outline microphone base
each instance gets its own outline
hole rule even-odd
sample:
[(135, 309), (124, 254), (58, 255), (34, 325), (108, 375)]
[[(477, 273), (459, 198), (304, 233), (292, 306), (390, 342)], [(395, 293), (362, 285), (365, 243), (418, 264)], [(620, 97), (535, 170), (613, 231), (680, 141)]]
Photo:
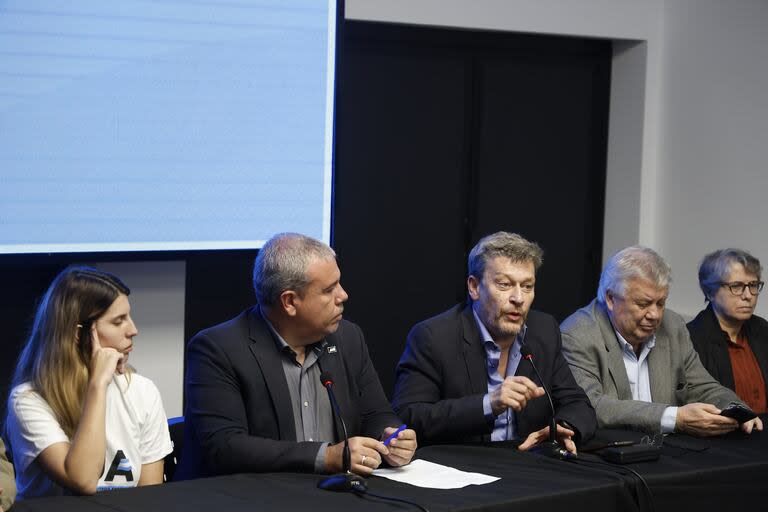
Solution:
[(325, 478), (318, 482), (317, 488), (337, 492), (365, 492), (367, 488), (366, 480), (362, 477), (351, 473), (340, 473)]
[(548, 441), (540, 444), (530, 449), (530, 452), (545, 456), (546, 457), (561, 460), (575, 458), (575, 455), (567, 451), (564, 446), (557, 442)]

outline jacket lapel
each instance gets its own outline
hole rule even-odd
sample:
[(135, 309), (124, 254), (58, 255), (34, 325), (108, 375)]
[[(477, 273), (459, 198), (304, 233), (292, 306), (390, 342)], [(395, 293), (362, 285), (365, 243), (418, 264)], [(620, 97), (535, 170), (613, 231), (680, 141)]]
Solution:
[(754, 354), (763, 376), (766, 383), (766, 389), (768, 392), (768, 329), (765, 329), (765, 324), (753, 316), (745, 323), (745, 333), (747, 336), (748, 343)]
[(260, 310), (257, 305), (249, 313), (249, 325), (250, 349), (260, 368), (272, 402), (273, 411), (277, 419), (280, 440), (296, 440), (296, 432), (292, 409), (284, 405), (292, 403), (276, 342), (272, 333), (262, 317)]
[(662, 324), (656, 332), (656, 341), (648, 356), (648, 368), (652, 402), (674, 404), (681, 403), (675, 396), (675, 390), (684, 383), (675, 383), (671, 382), (673, 378), (670, 349), (669, 336), (662, 322)]
[(607, 354), (609, 373), (616, 389), (618, 399), (623, 400), (628, 400), (632, 398), (631, 390), (628, 379), (624, 363), (622, 351), (614, 329), (604, 307), (596, 299), (593, 303), (594, 313), (604, 341)]
[[(728, 336), (722, 331), (710, 302), (705, 309), (697, 315), (693, 322), (695, 331), (692, 331), (691, 337), (698, 336), (700, 342), (697, 347), (700, 351), (699, 357), (712, 376), (722, 384), (735, 392), (735, 382), (728, 352)], [(748, 321), (745, 326), (749, 325)]]
[(488, 391), (487, 380), (486, 359), (485, 350), (480, 337), (480, 333), (473, 314), (471, 305), (467, 305), (463, 310), (461, 314), (463, 334), (463, 344), (462, 349), (472, 393), (485, 393)]

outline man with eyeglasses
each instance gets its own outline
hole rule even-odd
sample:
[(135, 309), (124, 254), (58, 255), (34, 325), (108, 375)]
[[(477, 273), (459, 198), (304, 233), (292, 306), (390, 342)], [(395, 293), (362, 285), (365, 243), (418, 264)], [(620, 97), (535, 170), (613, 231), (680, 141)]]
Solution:
[(760, 261), (745, 250), (730, 248), (715, 251), (705, 256), (699, 268), (699, 283), (708, 305), (687, 325), (694, 345), (704, 366), (715, 379), (732, 390), (756, 413), (768, 413), (766, 379), (768, 375), (768, 321), (754, 314), (759, 294), (763, 288)]
[[(586, 392), (597, 412), (598, 425), (603, 428), (621, 428), (642, 430), (653, 433), (681, 432), (698, 436), (713, 436), (727, 433), (740, 427), (735, 419), (720, 415), (721, 410), (733, 402), (744, 405), (733, 392), (715, 381), (702, 364), (693, 346), (682, 318), (671, 310), (664, 311), (671, 279), (670, 268), (654, 250), (639, 246), (633, 246), (621, 250), (609, 259), (602, 272), (596, 299), (566, 319), (561, 325), (563, 336), (563, 351), (576, 380)], [(753, 429), (762, 430), (762, 420), (755, 418), (739, 425), (744, 432), (751, 433)]]

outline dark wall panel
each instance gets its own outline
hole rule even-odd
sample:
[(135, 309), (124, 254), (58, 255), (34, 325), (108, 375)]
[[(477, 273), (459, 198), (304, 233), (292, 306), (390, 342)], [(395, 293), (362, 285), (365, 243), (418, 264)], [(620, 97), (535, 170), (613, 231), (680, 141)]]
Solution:
[(203, 329), (230, 319), (255, 303), (251, 282), (253, 261), (257, 251), (239, 250), (237, 251), (208, 251), (191, 254), (187, 257), (186, 280), (185, 323), (185, 337), (187, 342), (194, 334)]
[(541, 245), (545, 251), (545, 263), (539, 273), (534, 307), (552, 313), (561, 320), (595, 293), (594, 285), (600, 270), (600, 250), (602, 239), (603, 188), (605, 177), (605, 128), (607, 113), (608, 84), (603, 62), (593, 56), (544, 54), (538, 57), (479, 58), (478, 63), (479, 87), (475, 177), (478, 201), (474, 218), (472, 240), (501, 229), (520, 233)]
[(352, 45), (344, 56), (337, 114), (337, 133), (334, 244), (339, 254), (343, 283), (350, 295), (346, 316), (360, 324), (366, 334), (370, 351), (386, 389), (390, 388), (394, 367), (402, 351), (407, 331), (413, 323), (434, 314), (456, 301), (462, 290), (465, 206), (464, 176), (467, 145), (465, 141), (466, 62), (461, 58), (396, 52), (389, 54), (359, 49)]

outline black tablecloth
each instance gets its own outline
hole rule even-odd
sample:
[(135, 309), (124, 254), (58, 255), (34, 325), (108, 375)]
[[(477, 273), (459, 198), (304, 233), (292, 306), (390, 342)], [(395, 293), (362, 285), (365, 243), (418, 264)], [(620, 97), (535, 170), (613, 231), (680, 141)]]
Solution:
[[(658, 512), (688, 510), (700, 511), (729, 510), (752, 507), (751, 510), (768, 510), (768, 432), (753, 432), (750, 436), (738, 431), (722, 437), (710, 439), (698, 439), (687, 436), (672, 435), (665, 438), (661, 458), (655, 462), (641, 463), (630, 465), (645, 478), (652, 491)], [(763, 423), (768, 422), (768, 416), (762, 415)]]
[[(419, 458), (465, 470), (497, 476), (502, 479), (491, 484), (448, 490), (424, 489), (376, 477), (368, 478), (368, 489), (374, 493), (400, 497), (420, 503), (431, 511), (521, 510), (538, 512), (557, 511), (623, 511), (650, 510), (641, 481), (624, 468), (615, 469), (599, 464), (600, 458), (584, 453), (578, 463), (547, 459), (537, 455), (518, 452), (512, 445), (496, 444), (492, 446), (436, 446), (421, 448), (417, 453)], [(317, 475), (288, 473), (242, 474), (102, 493), (91, 497), (68, 497), (35, 499), (17, 503), (13, 511), (64, 511), (103, 512), (107, 511), (146, 512), (173, 510), (197, 511), (294, 510), (329, 511), (366, 509), (372, 511), (416, 510), (411, 506), (348, 494), (320, 490), (315, 486), (321, 477)], [(716, 439), (706, 440), (674, 435), (665, 438), (661, 458), (657, 461), (628, 465), (641, 475), (651, 489), (655, 510), (659, 512), (689, 510), (698, 512), (744, 508), (763, 510), (768, 508), (768, 436), (767, 432), (748, 435), (736, 433)]]
[[(593, 511), (635, 510), (631, 494), (619, 478), (611, 474), (600, 475), (569, 464), (506, 448), (477, 446), (436, 446), (419, 449), (419, 458), (469, 471), (481, 472), (502, 478), (491, 484), (448, 490), (424, 489), (378, 477), (368, 478), (369, 491), (416, 501), (433, 512), (452, 510), (521, 510), (541, 512), (572, 509), (574, 502)], [(18, 511), (95, 511), (117, 510), (129, 512), (148, 512), (173, 510), (196, 511), (310, 510), (314, 512), (364, 509), (372, 511), (415, 510), (412, 506), (387, 502), (377, 499), (317, 489), (318, 475), (286, 473), (242, 474), (101, 493), (91, 497), (64, 497), (35, 499), (17, 503)]]

